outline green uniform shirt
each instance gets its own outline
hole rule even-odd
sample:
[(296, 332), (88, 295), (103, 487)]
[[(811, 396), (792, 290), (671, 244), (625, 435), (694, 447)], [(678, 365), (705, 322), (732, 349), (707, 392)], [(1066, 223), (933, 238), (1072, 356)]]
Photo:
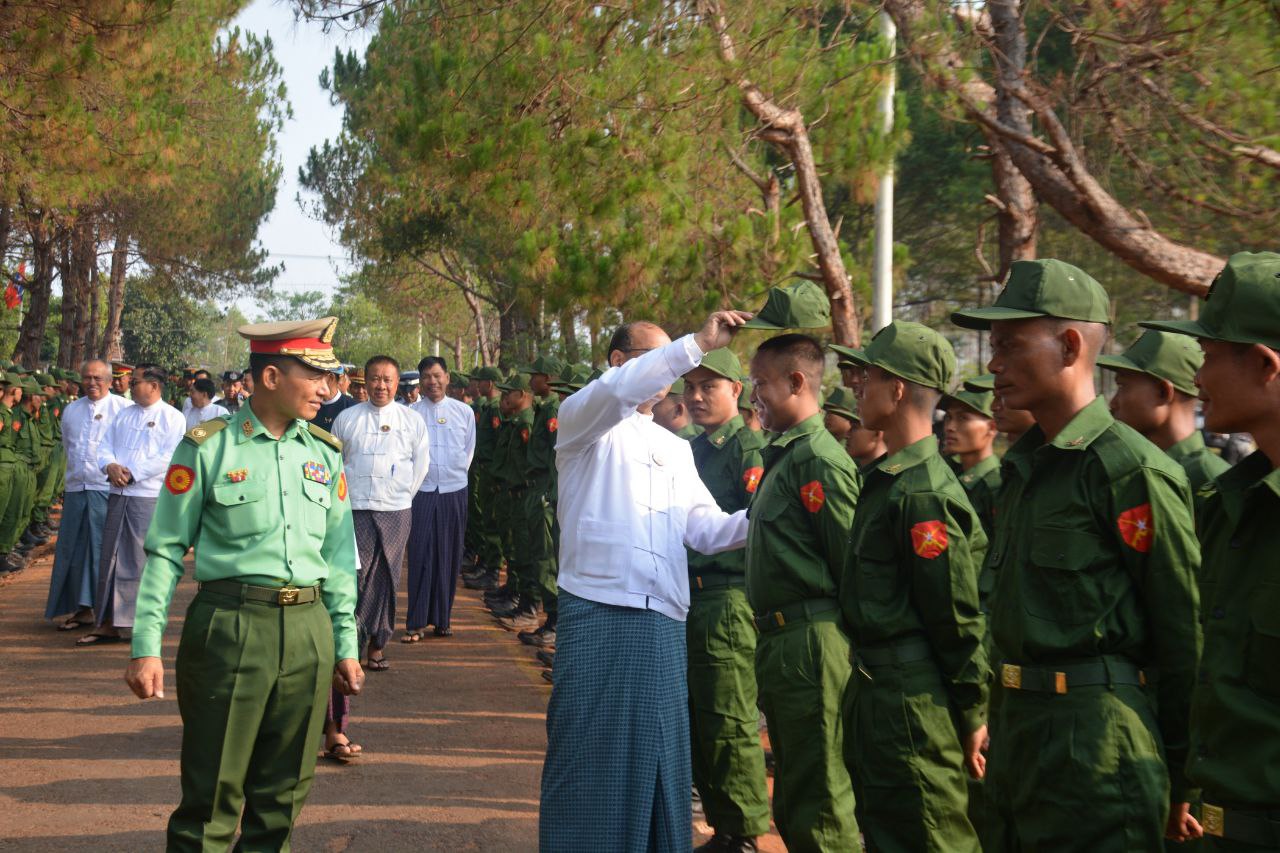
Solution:
[(1008, 663), (1048, 665), (1119, 654), (1156, 673), (1157, 716), (1170, 771), (1174, 801), (1186, 795), (1181, 773), (1186, 760), (1189, 700), (1200, 649), (1195, 581), (1200, 555), (1193, 529), (1189, 488), (1182, 470), (1154, 445), (1111, 416), (1102, 397), (1082, 409), (1050, 443), (1036, 424), (1004, 455), (1003, 484), (988, 564), (996, 576), (990, 619), (993, 641)]
[[(746, 428), (742, 417), (736, 414), (732, 419), (710, 434), (704, 432), (692, 440), (691, 448), (697, 472), (722, 511), (733, 513), (747, 507), (764, 474), (761, 452), (766, 442), (760, 434)], [(713, 572), (740, 574), (745, 571), (745, 552), (740, 549), (713, 555), (707, 555), (688, 549), (688, 566), (691, 577)]]
[(53, 397), (49, 400), (45, 404), (51, 418), (51, 423), (52, 437), (55, 444), (61, 442), (62, 434), (61, 415), (69, 401), (65, 396), (58, 394)]
[[(332, 620), (336, 660), (359, 657), (354, 612), (356, 601), (356, 548), (341, 452), (330, 435), (297, 419), (278, 440), (254, 417), (251, 406), (243, 406), (236, 414), (217, 418), (188, 432), (175, 450), (145, 542), (148, 557), (138, 591), (132, 646), (133, 657), (159, 656), (170, 600), (183, 571), (183, 559), (189, 547), (195, 548), (195, 579), (200, 582), (228, 579), (264, 586), (309, 586), (323, 582), (323, 602)], [(209, 429), (220, 422), (225, 428)]]
[(703, 430), (691, 422), (674, 433), (679, 437), (688, 441), (692, 441), (703, 434)]
[(555, 452), (555, 442), (557, 437), (559, 398), (552, 396), (543, 401), (537, 409), (526, 451), (527, 456), (526, 479), (539, 493), (550, 496), (554, 495), (556, 479)]
[(978, 577), (988, 542), (980, 521), (945, 459), (939, 454), (936, 436), (930, 435), (890, 455), (865, 472), (839, 588), (842, 608), (855, 648), (881, 646), (913, 637), (927, 638), (956, 711), (962, 716), (968, 734), (985, 723), (990, 668), (984, 646), (985, 620), (979, 608)]
[(480, 398), (475, 404), (477, 431), (475, 450), (473, 460), (484, 466), (491, 460), (495, 450), (499, 431), (501, 424), (497, 398)]
[(489, 466), (490, 473), (501, 483), (510, 488), (523, 487), (527, 485), (526, 473), (528, 465), (527, 450), (531, 438), (535, 415), (532, 406), (507, 418), (502, 419), (496, 447)]
[(37, 465), (39, 461), (40, 443), (38, 432), (31, 415), (24, 407), (20, 406), (13, 410), (11, 428), (16, 431), (14, 446), (17, 461), (32, 465)]
[(995, 499), (1002, 482), (1000, 473), (1001, 459), (993, 454), (972, 467), (968, 471), (958, 470), (956, 475), (980, 521), (988, 540), (992, 536), (995, 510)]
[(1191, 435), (1167, 449), (1166, 454), (1181, 466), (1186, 474), (1192, 491), (1194, 506), (1198, 517), (1208, 493), (1207, 488), (1213, 480), (1230, 469), (1230, 465), (1219, 456), (1213, 453), (1206, 447), (1202, 434), (1195, 430)]
[(16, 432), (13, 428), (14, 417), (13, 412), (7, 405), (0, 403), (0, 463), (13, 463), (17, 458), (15, 446), (17, 437)]
[(745, 558), (748, 601), (758, 615), (809, 599), (835, 598), (859, 489), (855, 462), (825, 428), (821, 412), (777, 436), (761, 451), (765, 471), (749, 508), (749, 524)]
[(1280, 576), (1276, 556), (1280, 548), (1280, 473), (1260, 450), (1219, 476), (1199, 518), (1203, 547), (1200, 586), (1204, 652), (1192, 707), (1189, 778), (1203, 789), (1206, 803), (1280, 810), (1280, 643)]

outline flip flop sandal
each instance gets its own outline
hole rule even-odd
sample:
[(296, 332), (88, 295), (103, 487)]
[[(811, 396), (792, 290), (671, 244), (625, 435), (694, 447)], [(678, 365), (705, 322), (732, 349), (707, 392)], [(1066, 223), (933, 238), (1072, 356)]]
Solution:
[(71, 631), (85, 627), (94, 627), (92, 622), (81, 621), (72, 619), (69, 619), (57, 627), (57, 631)]
[(424, 633), (420, 631), (414, 631), (405, 634), (401, 637), (400, 642), (406, 644), (412, 644), (422, 642), (424, 639)]
[(351, 744), (335, 744), (332, 748), (322, 753), (322, 758), (338, 762), (345, 765), (349, 763), (359, 755), (358, 751), (351, 749)]
[(125, 642), (128, 638), (118, 635), (103, 635), (89, 634), (78, 639), (75, 644), (78, 647), (85, 647), (99, 645), (105, 645)]
[(390, 667), (389, 662), (384, 658), (378, 659), (369, 659), (365, 668), (367, 670), (376, 672), (387, 671)]

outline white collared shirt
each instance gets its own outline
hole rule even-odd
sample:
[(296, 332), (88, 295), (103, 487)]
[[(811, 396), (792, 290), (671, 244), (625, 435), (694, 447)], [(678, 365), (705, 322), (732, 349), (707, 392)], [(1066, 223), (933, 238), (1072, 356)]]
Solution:
[(561, 530), (559, 586), (577, 596), (602, 603), (653, 610), (683, 622), (690, 604), (685, 546), (708, 555), (745, 546), (748, 525), (745, 510), (730, 515), (722, 512), (697, 473), (689, 443), (655, 424), (651, 416), (641, 415), (635, 409), (701, 363), (702, 355), (691, 334), (612, 369), (564, 401), (559, 408), (556, 459), (559, 474), (558, 513)]
[(208, 420), (229, 414), (228, 410), (224, 406), (212, 401), (209, 405), (198, 409), (193, 406), (185, 410), (185, 423), (188, 430)]
[(186, 430), (185, 420), (181, 412), (161, 399), (146, 408), (135, 403), (126, 407), (115, 416), (98, 448), (97, 458), (99, 470), (105, 475), (105, 468), (114, 462), (129, 469), (135, 482), (122, 488), (111, 486), (110, 493), (141, 497), (157, 497), (172, 455)]
[(427, 430), (422, 418), (400, 403), (392, 402), (381, 408), (366, 401), (343, 410), (334, 421), (331, 432), (343, 442), (344, 464), (353, 510), (394, 511), (410, 508), (414, 494), (428, 472), (431, 455)]
[(129, 402), (121, 397), (108, 393), (96, 402), (86, 397), (81, 397), (67, 405), (61, 414), (62, 437), (67, 459), (64, 491), (73, 492), (90, 490), (97, 491), (109, 491), (109, 484), (98, 463), (98, 448), (113, 420), (119, 412), (129, 407)]
[(446, 396), (438, 404), (423, 396), (410, 407), (424, 420), (430, 437), (431, 463), (429, 471), (418, 490), (425, 492), (453, 493), (467, 487), (469, 467), (474, 454), (476, 435), (475, 413), (464, 403)]

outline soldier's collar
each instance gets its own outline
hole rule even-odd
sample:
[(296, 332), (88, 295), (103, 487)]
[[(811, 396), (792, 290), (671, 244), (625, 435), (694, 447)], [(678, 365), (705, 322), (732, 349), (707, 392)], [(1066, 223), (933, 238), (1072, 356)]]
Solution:
[(732, 437), (740, 430), (745, 427), (745, 423), (740, 413), (735, 416), (711, 433), (704, 433), (699, 437), (705, 439), (714, 449), (720, 449), (727, 445)]
[(999, 469), (1001, 462), (1000, 457), (993, 453), (966, 471), (961, 472), (959, 476), (962, 482), (969, 483), (984, 476), (991, 471)]
[[(271, 434), (253, 414), (251, 406), (245, 404), (233, 415), (229, 427), (234, 430), (237, 444), (241, 444), (250, 440), (260, 434), (266, 435), (274, 441), (276, 437)], [(297, 418), (286, 430), (280, 439), (294, 438), (302, 441), (302, 436), (306, 431), (307, 422)]]
[(1116, 422), (1110, 412), (1105, 398), (1098, 396), (1075, 415), (1059, 433), (1050, 444), (1058, 449), (1071, 450), (1082, 450), (1090, 446), (1093, 441)]
[(893, 454), (889, 454), (876, 464), (872, 469), (891, 476), (895, 476), (910, 468), (922, 463), (930, 457), (938, 454), (937, 436), (930, 434)]
[(802, 421), (774, 438), (769, 444), (774, 447), (785, 447), (800, 437), (812, 434), (824, 428), (824, 414), (820, 409), (818, 413)]
[(1182, 440), (1177, 442), (1166, 450), (1166, 454), (1176, 461), (1184, 459), (1205, 450), (1206, 446), (1200, 430), (1194, 430), (1191, 434)]

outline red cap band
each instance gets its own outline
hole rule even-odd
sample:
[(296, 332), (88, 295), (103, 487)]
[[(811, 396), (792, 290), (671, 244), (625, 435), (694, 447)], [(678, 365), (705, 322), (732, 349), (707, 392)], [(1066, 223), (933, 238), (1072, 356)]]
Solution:
[(332, 350), (332, 345), (314, 337), (277, 340), (250, 340), (250, 353), (267, 354), (275, 354), (284, 349), (293, 349)]

